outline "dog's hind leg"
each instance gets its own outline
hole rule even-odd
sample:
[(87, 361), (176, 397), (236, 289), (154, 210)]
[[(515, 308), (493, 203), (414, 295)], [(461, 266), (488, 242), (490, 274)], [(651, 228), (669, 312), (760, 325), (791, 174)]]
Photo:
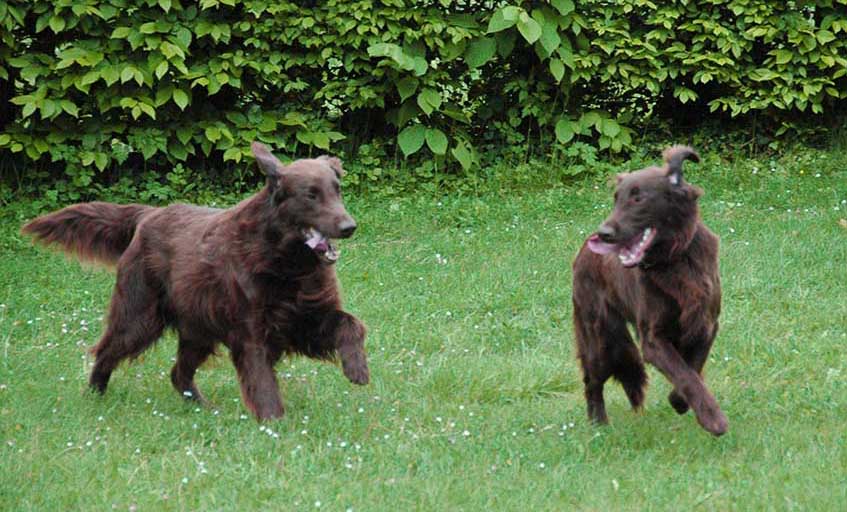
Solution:
[(613, 377), (621, 383), (633, 409), (638, 410), (642, 408), (645, 396), (645, 390), (647, 383), (647, 376), (639, 349), (633, 341), (627, 328), (625, 320), (616, 313), (609, 311), (604, 323), (604, 334), (610, 368)]
[(112, 372), (124, 358), (138, 356), (161, 336), (164, 328), (164, 321), (159, 310), (157, 292), (146, 282), (140, 256), (130, 247), (121, 259), (124, 265), (119, 264), (115, 288), (111, 301), (107, 328), (99, 343), (90, 351), (96, 356), (89, 382), (92, 389), (100, 393), (105, 392)]
[(704, 429), (715, 435), (722, 435), (728, 428), (728, 422), (714, 397), (706, 387), (699, 373), (689, 366), (673, 345), (664, 340), (651, 337), (643, 337), (643, 346), (645, 359), (661, 371), (670, 381), (681, 398), (693, 409), (698, 421)]
[[(259, 420), (280, 418), (285, 414), (275, 374), (273, 368), (273, 363), (277, 355), (270, 353), (263, 345), (255, 343), (246, 343), (231, 351), (232, 359), (236, 367), (241, 387), (242, 397), (246, 405)], [(234, 347), (234, 343), (229, 342), (229, 346)]]
[(187, 399), (200, 402), (204, 401), (203, 396), (197, 388), (194, 381), (194, 376), (197, 370), (213, 351), (213, 345), (193, 341), (180, 336), (177, 356), (177, 360), (171, 371), (171, 381), (176, 390)]
[(603, 394), (603, 388), (606, 381), (612, 374), (606, 350), (605, 337), (594, 329), (597, 320), (595, 316), (586, 314), (583, 308), (574, 302), (574, 322), (577, 353), (581, 366), (589, 419), (598, 424), (606, 424), (608, 421)]

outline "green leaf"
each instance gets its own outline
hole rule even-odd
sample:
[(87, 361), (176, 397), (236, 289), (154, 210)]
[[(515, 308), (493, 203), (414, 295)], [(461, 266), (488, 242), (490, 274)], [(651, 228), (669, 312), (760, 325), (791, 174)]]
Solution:
[(542, 34), (542, 29), (537, 21), (527, 16), (521, 16), (517, 22), (518, 30), (524, 38), (529, 44), (533, 44), (539, 39)]
[(51, 29), (54, 33), (58, 33), (65, 28), (66, 24), (65, 20), (62, 17), (54, 15), (54, 16), (50, 18), (49, 25)]
[(32, 115), (32, 114), (38, 106), (34, 103), (28, 103), (24, 106), (22, 114), (24, 118), (26, 118)]
[(4, 146), (8, 145), (11, 141), (11, 137), (7, 134), (0, 134), (0, 146)]
[(513, 50), (518, 36), (517, 31), (506, 31), (497, 34), (495, 36), (497, 48), (497, 54), (504, 58), (509, 56)]
[(176, 41), (181, 45), (181, 49), (187, 50), (190, 45), (192, 40), (192, 36), (191, 31), (184, 27), (182, 27), (177, 30), (175, 35)]
[(215, 126), (210, 126), (205, 129), (205, 135), (208, 140), (213, 143), (221, 139), (221, 133), (219, 128)]
[(174, 88), (171, 86), (164, 87), (157, 87), (155, 97), (153, 104), (158, 107), (166, 103), (171, 100)]
[(489, 21), (487, 33), (495, 33), (509, 28), (515, 25), (516, 21), (516, 16), (510, 16), (511, 20), (506, 18), (506, 11), (509, 9), (517, 10), (514, 6), (505, 6), (494, 13)]
[(463, 141), (458, 141), (455, 147), (451, 149), (451, 153), (454, 157), (460, 164), (465, 171), (469, 170), (471, 168), (473, 161), (473, 155), (468, 149)]
[(186, 92), (180, 89), (174, 89), (173, 94), (173, 98), (174, 102), (181, 110), (185, 110), (185, 109), (189, 102), (189, 98)]
[(105, 153), (101, 152), (97, 152), (94, 156), (94, 163), (98, 170), (102, 172), (108, 164), (109, 158)]
[(776, 50), (776, 63), (782, 65), (786, 64), (792, 60), (794, 53), (788, 50), (782, 49)]
[(80, 79), (78, 83), (83, 86), (92, 84), (96, 82), (100, 77), (100, 72), (97, 70), (92, 70), (87, 73)]
[(176, 129), (176, 135), (179, 140), (183, 145), (187, 144), (191, 139), (193, 135), (193, 127), (182, 126)]
[(106, 66), (101, 69), (100, 73), (106, 84), (110, 86), (119, 80), (119, 66)]
[(223, 155), (223, 161), (230, 161), (240, 162), (242, 156), (242, 152), (240, 148), (234, 146), (226, 150)]
[(156, 66), (155, 73), (156, 77), (160, 79), (167, 73), (169, 65), (167, 60), (162, 60), (157, 67)]
[(425, 139), (428, 146), (433, 153), (439, 155), (443, 155), (446, 153), (448, 142), (447, 138), (443, 131), (437, 128), (427, 128), (425, 134)]
[(404, 101), (410, 97), (416, 92), (418, 85), (418, 80), (410, 77), (406, 77), (398, 81), (396, 84), (397, 89), (401, 99), (401, 102)]
[(621, 151), (623, 147), (623, 143), (620, 139), (616, 138), (611, 141), (611, 145), (610, 148), (613, 152), (617, 153)]
[(610, 119), (603, 119), (599, 127), (601, 134), (605, 135), (611, 138), (616, 137), (620, 133), (621, 129), (620, 125), (614, 120)]
[(587, 129), (591, 127), (595, 127), (599, 130), (600, 123), (602, 119), (598, 113), (591, 111), (593, 112), (588, 112), (582, 115), (579, 121), (579, 125), (581, 126), (581, 129)]
[(429, 65), (424, 57), (414, 57), (412, 68), (416, 76), (422, 76), (426, 73), (429, 68)]
[(561, 81), (564, 75), (564, 65), (561, 60), (555, 58), (549, 60), (549, 68), (551, 73), (556, 80), (557, 83)]
[(685, 87), (681, 86), (674, 87), (674, 95), (684, 104), (690, 101), (695, 101), (698, 96), (695, 91)]
[(41, 108), (40, 108), (42, 119), (50, 118), (56, 113), (57, 109), (57, 104), (52, 100), (44, 99), (41, 104)]
[(34, 97), (31, 95), (23, 95), (12, 98), (9, 102), (16, 105), (25, 105), (34, 101)]
[(555, 129), (555, 133), (558, 141), (562, 143), (567, 143), (572, 140), (575, 134), (574, 129), (573, 123), (570, 119), (563, 117), (556, 124)]
[(64, 99), (60, 101), (60, 105), (63, 110), (70, 115), (74, 117), (78, 117), (79, 110), (76, 104), (69, 100)]
[(296, 137), (298, 141), (304, 144), (308, 145), (312, 145), (313, 141), (314, 133), (309, 131), (303, 130), (298, 130), (296, 133)]
[(128, 27), (117, 27), (112, 33), (110, 37), (114, 39), (123, 39), (129, 36), (131, 29)]
[(576, 66), (572, 50), (569, 45), (569, 42), (566, 46), (564, 43), (567, 42), (567, 39), (563, 41), (563, 45), (558, 48), (557, 52), (560, 58), (565, 65), (572, 70), (576, 69)]
[(558, 25), (554, 22), (546, 22), (542, 28), (542, 33), (539, 42), (548, 55), (553, 53), (558, 48), (561, 43), (561, 38), (558, 32)]
[(566, 16), (575, 10), (575, 6), (573, 0), (550, 0), (550, 4), (559, 11), (562, 16)]
[(399, 45), (391, 43), (379, 43), (368, 46), (367, 51), (368, 55), (374, 57), (389, 57), (395, 60), (399, 60), (402, 50)]
[[(36, 23), (35, 32), (38, 33), (42, 32), (48, 25), (49, 20), (52, 14), (51, 12), (47, 12), (38, 17)], [(3, 13), (0, 13), (0, 19), (3, 19), (4, 15)], [(0, 4), (1, 7), (4, 4)]]
[(172, 4), (171, 0), (158, 0), (158, 2), (161, 8), (165, 10), (167, 13), (170, 9)]
[(836, 37), (831, 31), (827, 30), (819, 30), (816, 35), (818, 41), (822, 44), (826, 44), (836, 39)]
[(438, 110), (440, 108), (442, 101), (441, 95), (436, 91), (434, 89), (426, 88), (418, 94), (417, 102), (420, 107), (427, 115), (431, 114), (434, 110)]
[(151, 105), (142, 102), (138, 102), (138, 106), (141, 110), (143, 112), (149, 116), (151, 118), (155, 120), (156, 119), (155, 110)]
[(520, 7), (515, 6), (511, 5), (508, 5), (504, 7), (503, 6), (502, 11), (504, 20), (508, 21), (512, 21), (516, 22), (522, 10)]
[(132, 80), (134, 73), (135, 69), (132, 65), (128, 65), (123, 68), (120, 74), (121, 83), (125, 83)]
[(405, 157), (407, 157), (415, 153), (421, 149), (425, 141), (426, 132), (426, 128), (419, 124), (409, 126), (400, 132), (398, 136), (398, 144)]
[(416, 118), (420, 114), (420, 109), (417, 105), (416, 101), (410, 99), (402, 103), (396, 112), (396, 120), (395, 122), (398, 128), (406, 125), (411, 120)]
[(329, 149), (330, 141), (329, 137), (326, 133), (319, 132), (311, 134), (313, 135), (312, 139), (315, 146), (321, 149), (327, 150)]
[(495, 55), (496, 49), (496, 42), (494, 38), (488, 37), (484, 37), (473, 42), (468, 45), (465, 55), (465, 61), (471, 69), (479, 67), (486, 63)]

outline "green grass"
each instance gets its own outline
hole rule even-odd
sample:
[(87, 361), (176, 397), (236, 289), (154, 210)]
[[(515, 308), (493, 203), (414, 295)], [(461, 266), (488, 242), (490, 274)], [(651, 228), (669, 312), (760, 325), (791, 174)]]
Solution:
[(33, 247), (16, 233), (23, 218), (7, 212), (0, 225), (0, 510), (203, 510), (236, 509), (359, 510), (777, 509), (842, 510), (847, 497), (847, 231), (838, 221), (847, 217), (847, 153), (795, 154), (771, 162), (723, 161), (712, 155), (688, 176), (707, 191), (701, 205), (707, 224), (722, 237), (721, 261), (724, 295), (721, 329), (707, 367), (707, 381), (730, 420), (730, 433), (717, 440), (701, 430), (691, 415), (677, 416), (665, 401), (670, 385), (653, 369), (644, 413), (632, 413), (618, 384), (610, 383), (606, 392), (611, 425), (600, 429), (587, 423), (570, 322), (570, 263), (583, 238), (608, 214), (609, 188), (589, 182), (536, 190), (492, 190), (481, 197), (349, 199), (361, 231), (344, 245), (339, 267), (347, 308), (368, 323), (372, 384), (362, 389), (348, 384), (337, 367), (304, 359), (286, 360), (277, 365), (288, 415), (264, 428), (245, 416), (233, 368), (227, 357), (218, 357), (201, 368), (197, 384), (215, 406), (199, 409), (180, 400), (167, 379), (176, 344), (171, 334), (133, 364), (119, 368), (103, 398), (87, 394), (88, 348), (97, 341), (114, 277), (107, 271), (83, 268), (57, 254)]

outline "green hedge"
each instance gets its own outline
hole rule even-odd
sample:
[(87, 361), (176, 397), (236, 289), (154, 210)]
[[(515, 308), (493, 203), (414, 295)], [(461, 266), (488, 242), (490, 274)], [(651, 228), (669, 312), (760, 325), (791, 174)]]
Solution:
[(401, 155), (471, 170), (491, 146), (567, 144), (577, 139), (617, 152), (632, 145), (633, 131), (648, 118), (676, 112), (737, 116), (758, 112), (774, 120), (774, 130), (799, 116), (830, 113), (847, 99), (847, 1), (699, 0), (664, 2), (644, 0), (456, 1), (369, 0), (289, 1), (249, 0), (0, 0), (0, 159), (13, 159), (53, 180), (68, 179), (71, 190), (82, 190), (97, 178), (112, 179), (130, 173), (186, 167), (221, 171), (247, 158), (250, 140), (260, 139), (292, 158), (318, 151), (344, 153), (395, 143)]

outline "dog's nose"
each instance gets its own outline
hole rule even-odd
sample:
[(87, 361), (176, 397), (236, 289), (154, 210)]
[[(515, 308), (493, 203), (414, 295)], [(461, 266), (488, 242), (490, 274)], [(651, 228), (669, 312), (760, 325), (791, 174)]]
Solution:
[(604, 242), (610, 243), (615, 241), (615, 229), (607, 224), (603, 223), (598, 229), (597, 233), (600, 239)]
[(351, 219), (342, 221), (339, 225), (339, 230), (342, 238), (346, 238), (351, 236), (357, 228), (357, 225), (355, 221)]

